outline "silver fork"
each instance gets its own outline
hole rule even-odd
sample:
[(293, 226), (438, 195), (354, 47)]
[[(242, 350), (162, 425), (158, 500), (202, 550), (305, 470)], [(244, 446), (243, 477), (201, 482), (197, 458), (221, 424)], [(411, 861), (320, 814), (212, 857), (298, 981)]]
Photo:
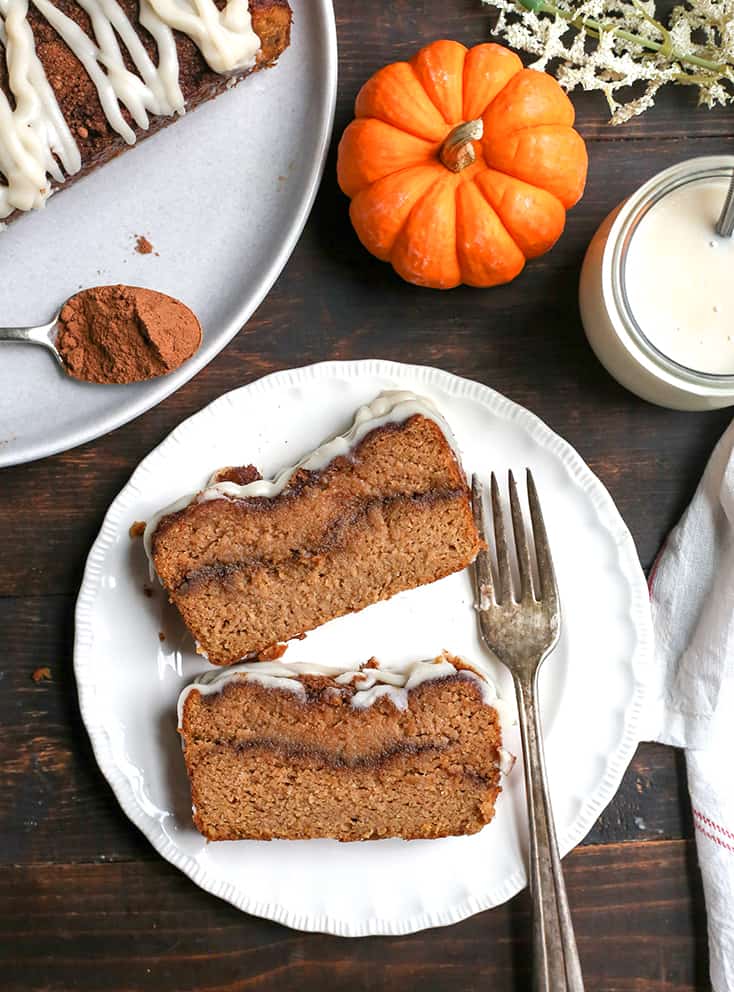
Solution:
[[(560, 631), (560, 611), (557, 587), (546, 530), (533, 477), (527, 470), (527, 487), (539, 582), (534, 582), (527, 536), (514, 476), (509, 472), (510, 505), (520, 585), (516, 599), (513, 595), (510, 559), (497, 478), (491, 473), (491, 496), (498, 578), (494, 582), (489, 550), (480, 551), (475, 563), (478, 599), (477, 606), (481, 633), (486, 646), (511, 672), (515, 686), (523, 751), (530, 840), (530, 887), (533, 903), (534, 989), (538, 992), (584, 992), (583, 980), (561, 866), (547, 782), (538, 699), (538, 674), (541, 664), (557, 645)], [(481, 535), (488, 540), (482, 485), (475, 474), (472, 481), (472, 498), (475, 522)]]

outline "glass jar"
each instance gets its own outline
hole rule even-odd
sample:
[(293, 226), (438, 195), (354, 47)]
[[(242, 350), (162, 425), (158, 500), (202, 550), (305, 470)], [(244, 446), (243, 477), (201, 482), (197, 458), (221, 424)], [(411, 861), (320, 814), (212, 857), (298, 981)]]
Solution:
[[(645, 266), (645, 256), (630, 248), (640, 246), (640, 226), (656, 207), (659, 215), (670, 221), (664, 250), (681, 252), (679, 259), (683, 268), (690, 261), (690, 285), (680, 287), (692, 294), (700, 294), (696, 302), (712, 302), (711, 310), (718, 311), (715, 299), (722, 298), (728, 308), (734, 290), (734, 241), (718, 238), (713, 229), (716, 217), (706, 218), (705, 224), (711, 223), (709, 247), (714, 251), (717, 245), (727, 253), (721, 259), (726, 269), (732, 259), (727, 285), (723, 285), (721, 264), (716, 267), (721, 286), (704, 288), (696, 279), (694, 262), (706, 265), (699, 238), (694, 245), (685, 243), (691, 231), (672, 209), (668, 216), (659, 213), (673, 206), (672, 196), (708, 194), (707, 190), (689, 184), (705, 184), (721, 191), (720, 203), (722, 207), (734, 166), (734, 156), (723, 155), (691, 159), (658, 173), (611, 213), (596, 232), (587, 250), (580, 277), (579, 300), (582, 320), (586, 335), (599, 360), (620, 383), (644, 399), (665, 407), (686, 410), (704, 410), (734, 405), (734, 374), (698, 371), (666, 355), (650, 338), (655, 336), (649, 322), (655, 308), (645, 308), (647, 325), (637, 319), (630, 303), (630, 280), (649, 277), (649, 294), (662, 294), (667, 290), (655, 268), (656, 259), (650, 258), (649, 272), (639, 272), (639, 265)], [(635, 271), (631, 272), (630, 255), (635, 257)], [(691, 262), (693, 252), (700, 253)]]

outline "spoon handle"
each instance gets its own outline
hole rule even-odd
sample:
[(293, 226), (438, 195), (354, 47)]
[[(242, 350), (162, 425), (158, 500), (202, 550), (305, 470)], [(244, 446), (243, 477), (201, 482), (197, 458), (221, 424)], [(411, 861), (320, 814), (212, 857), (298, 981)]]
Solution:
[[(20, 328), (9, 328), (0, 328), (0, 342), (24, 342), (36, 344), (47, 344), (50, 342), (42, 340), (43, 335), (48, 333), (46, 329), (42, 330), (36, 327)], [(39, 330), (41, 330), (41, 334), (39, 336)]]
[(734, 171), (723, 208), (716, 225), (716, 233), (722, 237), (731, 237), (734, 232)]
[(25, 343), (43, 346), (52, 353), (63, 367), (63, 361), (51, 337), (51, 332), (54, 327), (55, 321), (50, 324), (32, 327), (0, 327), (0, 345), (4, 342), (17, 343)]

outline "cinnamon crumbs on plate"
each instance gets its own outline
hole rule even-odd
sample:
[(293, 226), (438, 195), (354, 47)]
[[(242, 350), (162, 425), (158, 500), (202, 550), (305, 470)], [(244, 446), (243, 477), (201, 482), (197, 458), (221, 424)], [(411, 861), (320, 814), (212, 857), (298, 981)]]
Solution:
[(147, 255), (153, 253), (154, 248), (151, 242), (143, 235), (138, 235), (136, 238), (135, 250), (138, 254)]
[(287, 643), (275, 643), (260, 651), (256, 656), (258, 661), (274, 661), (282, 657), (285, 653), (287, 649)]

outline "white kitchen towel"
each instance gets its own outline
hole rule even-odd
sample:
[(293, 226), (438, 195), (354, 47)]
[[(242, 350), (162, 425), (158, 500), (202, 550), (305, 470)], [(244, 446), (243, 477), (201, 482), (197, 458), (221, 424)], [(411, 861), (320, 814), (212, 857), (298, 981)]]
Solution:
[(653, 678), (650, 739), (685, 748), (689, 788), (707, 911), (712, 988), (717, 992), (734, 992), (734, 422), (717, 445), (691, 504), (667, 540), (651, 576), (651, 593), (657, 655)]

